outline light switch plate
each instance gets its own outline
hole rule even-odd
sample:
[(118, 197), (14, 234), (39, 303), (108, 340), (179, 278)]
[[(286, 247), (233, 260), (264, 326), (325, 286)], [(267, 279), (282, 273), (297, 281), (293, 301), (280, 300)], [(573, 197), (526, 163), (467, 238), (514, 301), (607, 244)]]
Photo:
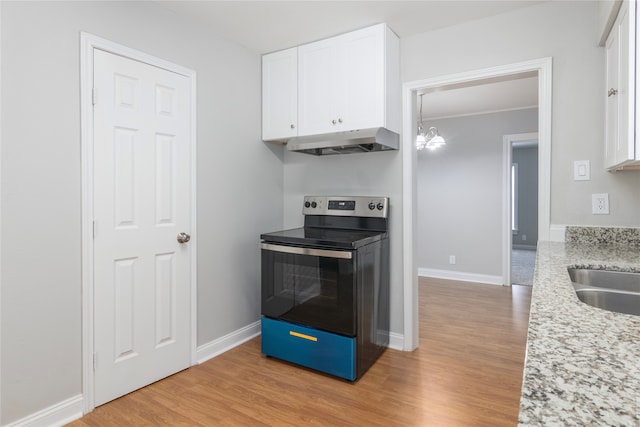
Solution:
[(603, 193), (599, 194), (592, 194), (592, 214), (609, 214), (609, 202), (608, 193)]
[(579, 160), (574, 162), (574, 180), (578, 181), (581, 180), (590, 180), (590, 160)]

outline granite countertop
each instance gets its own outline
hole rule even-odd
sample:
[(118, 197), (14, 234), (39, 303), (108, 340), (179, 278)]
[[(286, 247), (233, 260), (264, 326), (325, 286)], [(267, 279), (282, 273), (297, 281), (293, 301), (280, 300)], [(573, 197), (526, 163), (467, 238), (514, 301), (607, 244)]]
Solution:
[(632, 239), (618, 240), (596, 233), (592, 229), (572, 234), (567, 229), (567, 243), (539, 242), (532, 294), (526, 356), (520, 405), (519, 426), (640, 426), (640, 317), (611, 312), (589, 306), (577, 298), (567, 272), (567, 266), (640, 272), (640, 246), (637, 239), (640, 229), (633, 229)]

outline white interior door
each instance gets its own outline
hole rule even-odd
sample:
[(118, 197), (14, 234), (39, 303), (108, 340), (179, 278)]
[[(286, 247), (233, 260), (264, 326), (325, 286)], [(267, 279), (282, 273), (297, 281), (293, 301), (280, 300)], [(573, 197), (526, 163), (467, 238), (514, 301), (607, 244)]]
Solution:
[(188, 367), (190, 360), (190, 285), (190, 243), (178, 243), (177, 234), (190, 232), (191, 205), (190, 178), (190, 81), (188, 77), (134, 60), (94, 49), (94, 343), (95, 405), (102, 404)]

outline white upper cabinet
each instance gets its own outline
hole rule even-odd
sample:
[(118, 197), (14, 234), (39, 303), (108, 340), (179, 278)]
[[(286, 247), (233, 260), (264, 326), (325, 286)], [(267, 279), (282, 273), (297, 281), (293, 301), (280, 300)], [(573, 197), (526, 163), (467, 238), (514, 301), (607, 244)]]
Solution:
[(262, 140), (284, 140), (298, 135), (297, 74), (298, 61), (297, 47), (265, 55), (262, 58)]
[(386, 90), (400, 90), (386, 87), (387, 59), (388, 50), (397, 49), (392, 40), (387, 47), (387, 27), (383, 24), (370, 27), (299, 47), (298, 63), (299, 67), (298, 95), (299, 107), (299, 135), (311, 135), (386, 126)]
[(634, 166), (640, 163), (640, 151), (635, 136), (635, 127), (640, 124), (640, 120), (636, 120), (636, 88), (635, 84), (636, 72), (640, 71), (636, 63), (636, 7), (635, 2), (624, 1), (605, 44), (606, 54), (606, 92), (605, 143), (605, 166), (609, 171)]
[(341, 72), (336, 69), (338, 61), (337, 49), (335, 39), (330, 39), (299, 47), (298, 66), (299, 71), (298, 90), (300, 129), (300, 135), (311, 135), (329, 132), (328, 128), (333, 121), (341, 120), (336, 111), (335, 99), (338, 93), (344, 90), (344, 81), (339, 84), (337, 76)]
[[(292, 72), (289, 61), (286, 67), (275, 66), (275, 59), (289, 51), (277, 52), (263, 57), (263, 140), (285, 140), (290, 137), (315, 135), (381, 127), (400, 134), (401, 114), (399, 72), (399, 39), (384, 23), (297, 47), (297, 73)], [(288, 123), (284, 118), (290, 115), (292, 82), (296, 83), (297, 103), (297, 134), (291, 134), (275, 131)], [(275, 77), (276, 71), (284, 74)]]

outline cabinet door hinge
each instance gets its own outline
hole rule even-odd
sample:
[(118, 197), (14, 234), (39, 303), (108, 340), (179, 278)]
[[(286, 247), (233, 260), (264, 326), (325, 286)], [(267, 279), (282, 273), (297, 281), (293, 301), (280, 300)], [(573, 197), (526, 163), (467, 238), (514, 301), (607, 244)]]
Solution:
[(96, 105), (98, 101), (98, 92), (97, 88), (93, 88), (92, 91), (92, 105)]
[(97, 353), (93, 353), (93, 370), (95, 371), (97, 367)]

